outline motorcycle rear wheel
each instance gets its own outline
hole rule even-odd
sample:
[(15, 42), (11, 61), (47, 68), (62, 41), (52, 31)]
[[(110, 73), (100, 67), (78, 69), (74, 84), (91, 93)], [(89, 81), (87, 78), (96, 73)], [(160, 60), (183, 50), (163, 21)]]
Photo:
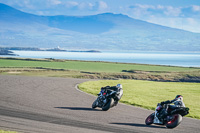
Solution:
[(181, 122), (182, 120), (182, 116), (179, 114), (176, 114), (172, 115), (173, 119), (172, 120), (167, 122), (166, 127), (169, 128), (174, 128), (178, 126)]

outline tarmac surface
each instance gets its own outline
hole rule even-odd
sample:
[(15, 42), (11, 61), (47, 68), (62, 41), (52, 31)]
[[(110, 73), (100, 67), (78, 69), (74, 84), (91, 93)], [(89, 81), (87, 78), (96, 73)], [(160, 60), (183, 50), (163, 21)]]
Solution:
[(147, 126), (144, 122), (147, 116), (153, 112), (153, 111), (127, 105), (121, 103), (107, 111), (103, 111), (99, 108), (92, 110), (91, 106), (96, 97), (80, 91), (76, 88), (77, 84), (90, 80), (88, 79), (57, 78), (47, 77), (14, 76), (4, 75), (0, 75), (0, 129), (15, 131), (23, 133), (93, 133), (105, 133), (109, 132), (126, 133), (147, 133), (145, 132), (154, 133), (200, 133), (200, 120), (193, 119), (184, 117), (182, 123), (177, 127), (173, 129), (168, 129), (164, 126), (154, 125)]

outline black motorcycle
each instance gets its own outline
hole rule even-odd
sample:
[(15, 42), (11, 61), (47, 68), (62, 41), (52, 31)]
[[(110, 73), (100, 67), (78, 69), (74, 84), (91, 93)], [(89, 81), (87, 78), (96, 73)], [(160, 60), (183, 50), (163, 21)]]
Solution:
[(151, 114), (146, 118), (145, 123), (147, 125), (155, 124), (160, 125), (164, 125), (168, 128), (174, 128), (178, 126), (181, 122), (182, 121), (182, 117), (188, 114), (189, 112), (189, 108), (187, 107), (177, 107), (173, 109), (168, 108), (167, 113), (168, 114), (164, 115), (165, 114), (165, 110), (164, 106), (166, 105), (161, 105), (159, 102), (154, 113)]
[(101, 91), (98, 95), (97, 93), (98, 96), (97, 99), (93, 102), (92, 107), (92, 108), (96, 108), (97, 107), (102, 108), (103, 111), (107, 111), (108, 110), (112, 107), (117, 105), (118, 101), (116, 98), (116, 96), (117, 92), (112, 90), (106, 89), (102, 90)]

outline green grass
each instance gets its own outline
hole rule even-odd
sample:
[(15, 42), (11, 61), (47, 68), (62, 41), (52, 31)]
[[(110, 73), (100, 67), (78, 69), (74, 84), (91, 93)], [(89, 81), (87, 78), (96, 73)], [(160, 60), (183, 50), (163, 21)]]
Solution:
[(161, 72), (165, 71), (170, 72), (176, 72), (195, 71), (200, 70), (200, 68), (195, 68), (181, 67), (161, 66), (151, 65), (133, 64), (113, 63), (103, 62), (99, 62), (79, 61), (61, 61), (63, 62), (56, 61), (40, 60), (36, 61), (26, 60), (4, 59), (0, 59), (0, 66), (1, 68), (6, 67), (16, 67), (20, 68), (33, 67), (38, 67), (49, 68), (58, 69), (73, 70), (95, 72), (105, 72), (112, 73), (121, 72), (124, 70), (128, 71), (132, 70), (139, 71), (150, 71)]
[(193, 82), (200, 82), (200, 67), (196, 68), (184, 67), (162, 66), (156, 65), (134, 64), (122, 63), (100, 62), (84, 61), (60, 60), (44, 59), (10, 58), (0, 58), (0, 74), (22, 75), (35, 76), (61, 77), (85, 78), (98, 79), (134, 79), (143, 80), (160, 81)]
[(102, 80), (98, 81), (90, 81), (80, 84), (79, 87), (82, 90), (88, 93), (95, 95), (99, 93), (100, 89), (102, 86), (106, 86), (108, 85), (113, 86), (119, 83), (123, 85), (124, 94), (121, 100), (120, 101), (127, 104), (142, 107), (148, 109), (154, 110), (157, 104), (158, 103), (166, 100), (170, 100), (174, 99), (176, 95), (180, 94), (183, 95), (185, 105), (190, 108), (190, 113), (187, 115), (188, 117), (200, 119), (200, 113), (199, 115), (200, 109), (200, 84), (198, 83), (191, 83), (171, 82), (159, 82), (151, 81), (131, 80)]
[(10, 131), (0, 130), (0, 133), (18, 133), (14, 131)]

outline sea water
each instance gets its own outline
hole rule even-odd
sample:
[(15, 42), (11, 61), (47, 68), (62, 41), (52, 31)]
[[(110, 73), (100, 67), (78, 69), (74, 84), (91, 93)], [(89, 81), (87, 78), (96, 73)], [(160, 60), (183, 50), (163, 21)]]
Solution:
[[(144, 64), (165, 65), (176, 66), (189, 67), (200, 67), (200, 52), (152, 52), (146, 51), (148, 52), (140, 51), (125, 51), (121, 52), (109, 51), (104, 51), (99, 53), (97, 52), (70, 52), (50, 51), (12, 51), (19, 56), (16, 57), (31, 58), (48, 58), (61, 59), (76, 60), (97, 61), (119, 62), (124, 63), (137, 63)], [(2, 56), (5, 57), (11, 57), (9, 56)]]

